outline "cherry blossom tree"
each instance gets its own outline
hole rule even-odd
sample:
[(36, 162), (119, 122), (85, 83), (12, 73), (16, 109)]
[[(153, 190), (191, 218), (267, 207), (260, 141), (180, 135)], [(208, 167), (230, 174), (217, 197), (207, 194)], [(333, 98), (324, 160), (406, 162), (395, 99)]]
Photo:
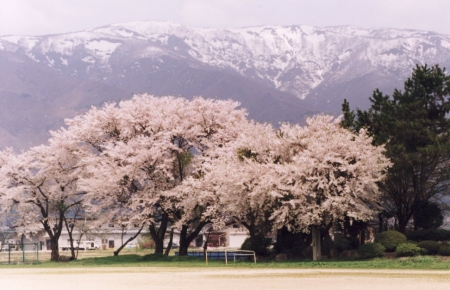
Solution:
[[(8, 221), (8, 217), (1, 213), (3, 213), (2, 207), (4, 207), (2, 200), (3, 195), (1, 190), (0, 192), (0, 246), (4, 246), (7, 241), (8, 240), (14, 236), (14, 232), (8, 227), (7, 228)], [(6, 164), (8, 159), (13, 155), (13, 151), (11, 149), (7, 149), (4, 151), (0, 151), (0, 170)], [(0, 175), (0, 180), (1, 178), (1, 173)]]
[[(235, 139), (239, 134), (239, 124), (247, 122), (245, 110), (237, 110), (238, 103), (231, 101), (220, 101), (197, 98), (191, 101), (180, 98), (168, 97), (158, 98), (146, 95), (137, 95), (132, 100), (107, 105), (101, 109), (92, 109), (86, 114), (67, 121), (68, 128), (58, 132), (82, 147), (86, 175), (80, 181), (82, 188), (88, 193), (88, 197), (92, 200), (91, 205), (99, 210), (112, 212), (114, 217), (122, 216), (126, 213), (129, 224), (148, 223), (150, 232), (156, 244), (155, 253), (162, 253), (164, 236), (170, 221), (180, 228), (181, 234), (180, 253), (184, 253), (192, 240), (208, 221), (183, 217), (188, 213), (181, 204), (187, 205), (185, 201), (188, 197), (190, 205), (195, 202), (191, 195), (176, 195), (173, 189), (180, 185), (189, 173), (190, 167), (195, 165), (200, 156), (205, 156), (211, 149), (225, 144)], [(205, 210), (204, 205), (195, 207), (200, 213)], [(205, 199), (198, 199), (201, 204)]]
[[(205, 183), (214, 188), (214, 192), (221, 192), (221, 198), (228, 216), (246, 226), (252, 238), (257, 235), (256, 231), (263, 235), (271, 229), (286, 227), (291, 231), (309, 231), (313, 229), (313, 234), (317, 237), (317, 229), (324, 228), (344, 217), (357, 220), (366, 220), (372, 217), (378, 208), (377, 203), (380, 197), (376, 184), (383, 177), (383, 173), (389, 163), (382, 153), (384, 148), (371, 146), (371, 140), (363, 130), (357, 136), (340, 127), (339, 120), (329, 116), (320, 115), (307, 120), (307, 126), (303, 127), (296, 125), (283, 124), (279, 130), (275, 131), (267, 126), (256, 126), (246, 132), (227, 148), (219, 148), (220, 158), (213, 160), (204, 177)], [(315, 250), (320, 249), (320, 244), (316, 244)]]
[(41, 146), (35, 147), (24, 153), (18, 155), (10, 154), (0, 171), (0, 186), (2, 210), (12, 217), (18, 228), (28, 233), (37, 231), (36, 224), (48, 234), (51, 244), (51, 260), (55, 261), (59, 259), (59, 252), (58, 241), (64, 225), (65, 214), (73, 207), (82, 203), (82, 194), (77, 187), (77, 181), (81, 173), (81, 169), (78, 165), (72, 150), (68, 150), (64, 145), (65, 140), (59, 139), (53, 139), (48, 146)]
[(286, 226), (293, 231), (304, 230), (308, 227), (313, 229), (313, 241), (316, 254), (314, 259), (320, 259), (320, 246), (317, 229), (328, 228), (334, 222), (345, 217), (355, 220), (365, 221), (372, 218), (378, 209), (378, 205), (381, 195), (376, 184), (384, 177), (385, 170), (390, 166), (390, 162), (383, 156), (384, 146), (375, 147), (371, 144), (372, 140), (363, 129), (357, 135), (350, 133), (339, 125), (340, 118), (334, 119), (330, 116), (321, 115), (307, 119), (307, 127), (284, 124), (280, 130), (285, 149), (287, 153), (283, 171), (291, 174), (281, 174), (275, 191), (279, 196), (281, 203), (273, 215), (275, 227)]
[(328, 116), (319, 115), (308, 119), (306, 127), (284, 124), (280, 129), (280, 134), (284, 149), (285, 155), (282, 163), (276, 165), (278, 183), (274, 183), (277, 195), (284, 200), (288, 196), (274, 215), (275, 224), (285, 224), (289, 221), (296, 221), (288, 226), (291, 230), (299, 230), (309, 225), (321, 225), (329, 220), (336, 220), (344, 214), (353, 219), (366, 220), (373, 216), (379, 196), (376, 185), (389, 163), (381, 154), (385, 148), (370, 145), (371, 140), (363, 130), (357, 136), (341, 128), (338, 123), (338, 119)]
[(13, 155), (13, 153), (12, 149), (9, 148), (4, 151), (0, 151), (0, 169), (7, 163), (9, 158)]

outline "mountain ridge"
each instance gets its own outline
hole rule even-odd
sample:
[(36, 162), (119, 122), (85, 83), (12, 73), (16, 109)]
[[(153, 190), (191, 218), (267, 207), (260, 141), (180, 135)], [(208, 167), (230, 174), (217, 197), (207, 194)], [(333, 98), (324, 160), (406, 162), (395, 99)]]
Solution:
[[(372, 55), (362, 59), (373, 62), (369, 66), (381, 66), (388, 70), (393, 69), (404, 69), (406, 62), (408, 70), (416, 62), (426, 63), (431, 60), (431, 56), (437, 56), (426, 45), (440, 48), (448, 56), (450, 52), (450, 36), (426, 31), (390, 29), (364, 29), (353, 26), (333, 26), (322, 28), (304, 25), (290, 26), (257, 26), (244, 28), (220, 29), (191, 28), (169, 22), (133, 22), (129, 23), (121, 23), (73, 33), (36, 37), (22, 37), (8, 36), (0, 38), (25, 50), (30, 58), (40, 60), (39, 54), (55, 53), (64, 56), (72, 56), (76, 47), (82, 45), (86, 50), (91, 52), (91, 58), (84, 59), (85, 63), (96, 62), (99, 66), (107, 69), (110, 57), (118, 47), (130, 42), (148, 41), (153, 42), (143, 51), (137, 51), (147, 56), (162, 54), (181, 50), (184, 54), (206, 64), (222, 68), (230, 68), (244, 75), (268, 80), (277, 88), (290, 92), (295, 92), (298, 97), (304, 98), (309, 90), (301, 84), (311, 87), (317, 86), (322, 79), (322, 74), (332, 71), (332, 67), (338, 65), (350, 56), (359, 54), (363, 48), (366, 53), (372, 52), (365, 47), (375, 49), (379, 57), (374, 59)], [(308, 76), (298, 79), (297, 84), (283, 81), (283, 76), (297, 65), (304, 63), (297, 68), (308, 71)], [(46, 58), (47, 62), (51, 65), (58, 59)], [(175, 37), (185, 42), (177, 45)], [(377, 43), (381, 40), (391, 43)], [(60, 60), (63, 65), (68, 60)], [(243, 58), (247, 63), (238, 60)], [(354, 41), (357, 37), (361, 41)], [(184, 44), (188, 46), (179, 48)]]
[[(0, 82), (0, 100), (15, 103), (16, 110), (25, 103), (19, 96), (33, 96), (28, 100), (41, 109), (47, 105), (60, 113), (49, 113), (54, 119), (45, 122), (45, 128), (55, 128), (63, 125), (62, 119), (84, 111), (92, 105), (128, 98), (134, 93), (145, 92), (156, 95), (172, 95), (190, 98), (197, 95), (238, 100), (249, 111), (250, 117), (258, 121), (274, 123), (285, 122), (302, 123), (306, 115), (321, 112), (339, 114), (343, 98), (347, 98), (353, 107), (368, 108), (368, 98), (376, 87), (389, 95), (394, 88), (400, 88), (416, 64), (439, 64), (446, 67), (450, 66), (450, 36), (426, 31), (391, 29), (365, 29), (353, 26), (340, 26), (318, 27), (303, 25), (281, 26), (257, 26), (231, 29), (193, 28), (170, 22), (138, 21), (113, 24), (77, 32), (40, 36), (0, 36), (0, 58), (4, 59), (3, 75), (14, 82)], [(45, 141), (45, 137), (34, 137), (29, 140), (17, 132), (25, 130), (8, 124), (24, 124), (23, 118), (5, 112), (8, 118), (0, 116), (0, 127), (25, 144), (30, 145)], [(28, 131), (43, 135), (43, 129), (36, 130), (37, 124), (29, 124)], [(13, 141), (2, 142), (0, 137), (0, 146), (6, 146)], [(34, 115), (39, 113), (30, 109), (27, 114)], [(32, 98), (43, 97), (39, 104)], [(71, 112), (64, 115), (63, 111)]]

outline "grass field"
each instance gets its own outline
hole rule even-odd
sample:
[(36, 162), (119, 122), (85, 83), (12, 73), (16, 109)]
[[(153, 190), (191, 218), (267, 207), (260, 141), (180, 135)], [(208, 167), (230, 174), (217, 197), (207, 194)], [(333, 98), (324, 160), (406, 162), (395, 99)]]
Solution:
[[(290, 260), (282, 262), (278, 262), (271, 260), (260, 260), (255, 264), (249, 261), (239, 261), (234, 264), (232, 260), (227, 267), (224, 261), (212, 260), (207, 265), (203, 259), (191, 257), (180, 257), (172, 255), (168, 256), (156, 255), (151, 254), (151, 250), (124, 249), (119, 256), (114, 257), (112, 251), (105, 250), (91, 251), (79, 251), (78, 260), (69, 262), (50, 262), (50, 252), (39, 252), (39, 262), (24, 263), (18, 262), (21, 258), (20, 253), (13, 253), (18, 256), (14, 259), (12, 259), (13, 263), (0, 265), (0, 268), (18, 268), (25, 267), (29, 268), (68, 267), (149, 267), (167, 267), (202, 268), (233, 267), (254, 269), (271, 268), (314, 268), (318, 269), (322, 268), (347, 269), (420, 269), (425, 270), (429, 269), (442, 270), (450, 269), (450, 258), (446, 257), (432, 256), (420, 256), (407, 258), (391, 259), (382, 258), (369, 260), (348, 260), (337, 259), (314, 262), (310, 260)], [(0, 261), (5, 262), (5, 256), (8, 253), (2, 252), (0, 255)], [(62, 255), (69, 255), (69, 252), (61, 252)]]

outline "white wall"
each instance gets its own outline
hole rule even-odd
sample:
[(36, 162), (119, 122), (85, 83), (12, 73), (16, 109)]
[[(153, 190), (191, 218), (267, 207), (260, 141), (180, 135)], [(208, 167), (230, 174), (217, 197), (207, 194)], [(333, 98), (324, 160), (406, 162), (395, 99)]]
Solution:
[(229, 237), (228, 238), (229, 242), (228, 243), (228, 247), (236, 248), (240, 248), (245, 240), (248, 236), (248, 233), (236, 232), (234, 233), (229, 233)]

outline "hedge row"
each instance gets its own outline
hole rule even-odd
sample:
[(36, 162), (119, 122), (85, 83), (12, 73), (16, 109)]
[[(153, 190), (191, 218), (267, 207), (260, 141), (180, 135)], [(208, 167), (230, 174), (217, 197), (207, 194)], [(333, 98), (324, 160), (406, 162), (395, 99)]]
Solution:
[(427, 250), (427, 254), (432, 255), (434, 255), (438, 254), (439, 249), (442, 244), (438, 242), (429, 240), (425, 240), (418, 243), (417, 246), (419, 247)]
[(450, 241), (450, 231), (448, 230), (442, 230), (440, 229), (434, 230), (428, 229), (430, 230), (419, 230), (407, 233), (407, 236), (408, 240), (411, 240), (419, 242), (422, 241)]
[(400, 257), (404, 257), (422, 255), (433, 255), (450, 256), (450, 244), (440, 243), (437, 241), (446, 241), (450, 240), (450, 231), (442, 230), (420, 230), (408, 234), (408, 242), (406, 236), (396, 231), (386, 231), (379, 234), (375, 237), (375, 242), (361, 246), (357, 251), (360, 258), (366, 259), (378, 257), (382, 257), (385, 252), (394, 252)]

